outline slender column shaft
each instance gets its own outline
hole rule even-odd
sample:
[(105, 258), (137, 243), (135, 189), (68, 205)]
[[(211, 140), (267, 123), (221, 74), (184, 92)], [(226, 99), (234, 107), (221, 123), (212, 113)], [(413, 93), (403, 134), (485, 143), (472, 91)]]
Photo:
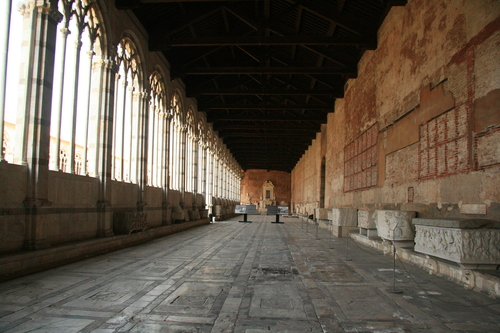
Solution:
[(81, 33), (79, 33), (79, 37), (76, 43), (76, 55), (74, 69), (73, 100), (72, 122), (71, 125), (71, 134), (69, 142), (70, 148), (70, 161), (69, 159), (70, 171), (71, 173), (75, 173), (76, 146), (76, 134), (77, 126), (76, 128), (78, 109), (78, 104), (79, 74), (80, 60), (81, 56), (80, 54), (82, 45), (81, 38)]
[(12, 4), (12, 0), (4, 0), (0, 5), (0, 76), (0, 162), (4, 160), (5, 158), (3, 146), (4, 138), (4, 120), (5, 110), (6, 88), (7, 73), (8, 53), (10, 26), (10, 20)]

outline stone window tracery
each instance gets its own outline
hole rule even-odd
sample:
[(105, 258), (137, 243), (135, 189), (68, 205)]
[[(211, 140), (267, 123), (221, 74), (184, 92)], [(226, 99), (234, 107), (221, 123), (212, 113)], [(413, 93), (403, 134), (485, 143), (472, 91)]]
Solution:
[[(63, 15), (62, 21), (59, 25), (60, 29), (57, 36), (54, 78), (54, 86), (52, 100), (53, 108), (51, 122), (51, 134), (52, 140), (50, 150), (55, 153), (60, 150), (63, 143), (68, 145), (68, 157), (66, 172), (85, 175), (89, 173), (87, 169), (87, 161), (89, 157), (89, 135), (97, 136), (97, 118), (91, 119), (90, 107), (93, 90), (98, 91), (99, 87), (92, 87), (98, 84), (94, 77), (95, 73), (93, 67), (95, 59), (101, 57), (101, 26), (97, 18), (97, 10), (95, 2), (84, 0), (60, 0), (59, 5), (59, 10)], [(51, 155), (50, 169), (61, 170), (61, 164), (58, 153)], [(81, 168), (77, 168), (76, 151), (77, 146), (83, 147), (83, 152), (80, 158), (84, 160)]]
[(187, 142), (186, 151), (186, 190), (191, 192), (195, 192), (196, 190), (197, 181), (196, 177), (197, 173), (197, 149), (196, 126), (194, 113), (193, 109), (189, 107), (186, 113)]
[(171, 99), (170, 106), (172, 113), (172, 120), (170, 124), (170, 156), (169, 171), (171, 182), (171, 188), (175, 190), (180, 190), (180, 186), (181, 182), (180, 178), (181, 176), (181, 136), (183, 124), (182, 121), (182, 105), (178, 93), (174, 93)]
[(140, 132), (140, 122), (142, 98), (138, 54), (135, 46), (130, 39), (124, 37), (116, 47), (116, 56), (115, 61), (118, 67), (118, 72), (116, 76), (115, 93), (114, 127), (113, 152), (114, 159), (113, 172), (113, 178), (117, 180), (135, 183), (137, 182), (137, 170), (138, 148)]
[(166, 166), (166, 162), (167, 151), (165, 134), (167, 133), (166, 123), (169, 115), (166, 109), (165, 94), (166, 93), (163, 79), (158, 72), (153, 72), (150, 77), (149, 81), (150, 85), (149, 113), (148, 136), (148, 153), (147, 184), (158, 187), (163, 186), (165, 180), (165, 176), (163, 171)]

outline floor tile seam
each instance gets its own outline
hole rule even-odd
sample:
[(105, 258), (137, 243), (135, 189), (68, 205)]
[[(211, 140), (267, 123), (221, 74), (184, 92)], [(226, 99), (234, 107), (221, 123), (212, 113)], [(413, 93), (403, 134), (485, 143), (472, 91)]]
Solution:
[[(398, 285), (402, 286), (406, 286), (418, 289), (424, 289), (419, 285), (426, 284), (435, 284), (435, 282), (431, 281), (420, 283), (416, 283), (413, 278), (420, 275), (428, 276), (427, 272), (419, 269), (419, 267), (415, 266), (408, 262), (410, 269), (403, 265), (401, 271), (405, 274), (409, 275), (412, 281), (404, 282), (398, 282)], [(368, 255), (373, 256), (378, 259), (376, 263), (355, 262), (357, 263), (350, 262), (350, 267), (356, 267), (360, 270), (364, 270), (368, 275), (370, 273), (364, 268), (367, 266), (378, 266), (382, 264), (388, 265), (392, 266), (391, 257), (380, 253), (368, 253)], [(365, 260), (367, 252), (361, 248), (362, 244), (357, 244), (355, 240), (353, 240), (349, 243), (352, 243), (356, 246), (352, 247), (356, 250), (351, 250), (352, 253), (358, 252), (356, 256), (361, 256), (365, 253)], [(355, 270), (358, 274), (359, 274), (359, 271)], [(475, 304), (479, 306), (481, 304)]]
[[(37, 299), (25, 304), (25, 306), (31, 306), (38, 303), (42, 302), (55, 296), (54, 294), (58, 295), (65, 292), (69, 290), (74, 290), (74, 286), (77, 284), (80, 285), (94, 281), (100, 281), (98, 280), (104, 281), (97, 284), (93, 283), (92, 287), (90, 287), (80, 292), (81, 293), (85, 293), (89, 292), (97, 287), (101, 287), (109, 283), (109, 279), (117, 277), (124, 274), (120, 269), (127, 266), (131, 263), (126, 263), (116, 268), (113, 268), (111, 272), (114, 272), (114, 274), (110, 273), (111, 274), (101, 275), (96, 279), (89, 277), (83, 281), (79, 281), (60, 290), (55, 291), (49, 294), (45, 295), (41, 298)], [(135, 270), (139, 267), (139, 263), (126, 270), (130, 272)]]
[[(140, 260), (149, 260), (167, 256), (184, 247), (197, 241), (202, 238), (205, 238), (210, 235), (217, 232), (219, 228), (215, 228), (207, 233), (209, 234), (203, 234), (199, 235), (199, 228), (205, 228), (209, 226), (204, 225), (197, 228), (182, 231), (173, 235), (169, 235), (156, 239), (155, 240), (155, 244), (159, 244), (163, 242), (167, 242), (170, 240), (174, 240), (174, 244), (169, 246), (168, 250), (157, 253), (153, 256), (146, 258), (138, 258), (140, 262)], [(184, 238), (175, 237), (183, 233), (187, 234), (192, 232), (194, 235)], [(138, 246), (147, 246), (149, 242), (146, 242)], [(135, 248), (131, 248), (128, 252), (133, 252)]]
[[(317, 283), (320, 281), (317, 281), (312, 275), (311, 278), (315, 283), (315, 284), (320, 290), (325, 297), (326, 300), (331, 304), (331, 308), (334, 310), (334, 314), (336, 317), (339, 323), (343, 328), (345, 330), (349, 329), (345, 326), (344, 322), (348, 318), (347, 314), (343, 311), (342, 307), (338, 304), (333, 296), (325, 284)], [(309, 265), (308, 264), (305, 260), (304, 263), (307, 267)], [(343, 265), (350, 266), (345, 262), (343, 262)], [(368, 282), (369, 280), (364, 279)]]
[[(223, 308), (228, 296), (230, 295), (234, 288), (238, 288), (234, 283), (239, 276), (241, 271), (241, 269), (249, 257), (248, 257), (251, 252), (251, 248), (254, 247), (255, 242), (258, 234), (262, 232), (262, 224), (259, 224), (258, 228), (254, 232), (247, 245), (244, 252), (244, 257), (241, 259), (239, 267), (235, 267), (232, 273), (235, 276), (231, 284), (231, 286), (228, 290), (226, 295), (221, 303), (221, 306), (219, 311), (214, 322), (214, 326), (221, 314)], [(240, 310), (242, 302), (240, 300), (239, 306), (235, 320), (235, 324), (237, 322), (240, 315)], [(245, 276), (245, 290), (248, 283), (249, 276)]]
[(240, 264), (236, 265), (235, 266), (232, 271), (231, 274), (236, 279), (241, 271), (241, 269), (247, 260), (248, 256), (250, 253), (251, 249), (254, 245), (257, 236), (261, 228), (261, 224), (254, 232), (243, 252), (244, 256), (244, 257), (240, 258)]
[[(154, 309), (166, 299), (176, 290), (189, 278), (192, 278), (192, 275), (196, 272), (194, 272), (188, 276), (184, 276), (181, 278), (174, 284), (169, 288), (162, 293), (162, 295), (158, 295), (158, 297), (153, 301), (151, 303), (148, 307), (151, 307), (151, 310), (148, 310), (148, 314), (154, 312)], [(157, 304), (153, 306), (153, 303), (157, 303)], [(237, 231), (238, 233), (238, 229), (234, 229)]]
[[(227, 235), (224, 237), (231, 237), (224, 242), (220, 243), (214, 243), (218, 245), (216, 247), (210, 254), (210, 255), (200, 261), (195, 267), (199, 267), (203, 266), (206, 262), (212, 259), (218, 253), (230, 242), (234, 239), (234, 236)], [(239, 234), (244, 231), (240, 229), (235, 229), (233, 233), (234, 235)], [(196, 270), (193, 268), (190, 273), (192, 273), (189, 275), (194, 275), (199, 269)]]
[[(256, 234), (260, 236), (257, 238), (255, 254), (252, 261), (251, 266), (250, 273), (245, 280), (246, 282), (242, 292), (241, 301), (239, 306), (238, 313), (236, 319), (236, 324), (242, 320), (247, 320), (250, 316), (251, 301), (255, 285), (255, 281), (252, 281), (251, 277), (253, 270), (259, 267), (258, 262), (260, 259), (260, 252), (259, 248), (263, 238), (262, 235), (265, 235), (267, 228), (267, 223), (265, 223), (265, 218), (264, 221), (260, 223), (259, 228), (259, 232)], [(248, 302), (248, 307), (246, 306)]]
[[(68, 306), (63, 304), (65, 304), (81, 297), (81, 294), (86, 294), (94, 290), (101, 288), (109, 283), (109, 278), (115, 277), (115, 278), (121, 275), (120, 270), (115, 268), (113, 271), (118, 272), (110, 277), (109, 275), (99, 277), (102, 280), (106, 280), (101, 283), (97, 284), (93, 284), (93, 286), (84, 290), (78, 294), (76, 294), (50, 305), (55, 306)], [(25, 304), (25, 307), (29, 307), (44, 301), (53, 297), (51, 294), (55, 294), (55, 293), (59, 294), (66, 291), (71, 289), (74, 285), (74, 284), (62, 290), (55, 291), (55, 292), (45, 296), (44, 298), (34, 301), (30, 302), (32, 304)], [(150, 287), (148, 292), (153, 289), (163, 281), (157, 281), (160, 282), (151, 288)], [(138, 267), (133, 267), (127, 271), (134, 271)], [(89, 278), (86, 282), (87, 284), (93, 280)], [(121, 267), (126, 266), (126, 264), (119, 266)], [(133, 266), (139, 266), (138, 264)], [(200, 239), (203, 235), (199, 237)], [(174, 273), (174, 271), (172, 275), (176, 273)], [(139, 296), (142, 297), (143, 295)]]
[[(222, 227), (223, 226), (218, 226), (212, 230), (210, 230), (208, 234), (204, 234), (198, 235), (194, 232), (197, 231), (199, 232), (198, 228), (188, 230), (196, 234), (189, 238), (189, 244), (191, 244), (199, 240), (200, 239), (206, 238), (212, 234), (217, 233)], [(186, 247), (185, 240), (181, 240), (177, 245), (175, 248), (169, 248), (168, 252), (159, 253), (155, 256), (153, 258), (163, 257), (164, 256), (169, 255), (180, 249), (184, 247)], [(222, 238), (226, 236), (222, 235), (218, 238)], [(210, 226), (200, 226), (208, 228)], [(171, 236), (173, 235), (168, 235)]]
[[(299, 274), (301, 281), (303, 287), (306, 293), (311, 307), (313, 308), (315, 316), (316, 321), (321, 325), (326, 324), (323, 320), (321, 315), (320, 315), (319, 311), (313, 301), (313, 299), (309, 294), (309, 289), (306, 284), (304, 280), (305, 279), (305, 275), (299, 271), (297, 265), (295, 264), (296, 268), (299, 272)], [(314, 282), (316, 286), (316, 288), (322, 292), (324, 298), (326, 299), (325, 295), (318, 286), (315, 280), (311, 277), (311, 278)], [(339, 318), (336, 315), (337, 324), (341, 325)], [(283, 231), (288, 234), (289, 232), (287, 228)], [(295, 257), (294, 259), (292, 255), (293, 262), (295, 263)], [(307, 263), (305, 267), (308, 267)], [(286, 238), (287, 240), (290, 238)], [(289, 244), (287, 241), (287, 245)]]
[(428, 328), (437, 328), (447, 330), (449, 330), (449, 328), (431, 315), (426, 312), (422, 309), (420, 309), (418, 305), (414, 305), (410, 302), (409, 302), (398, 294), (391, 293), (388, 291), (384, 292), (383, 290), (391, 289), (383, 283), (371, 277), (369, 273), (357, 268), (355, 264), (349, 263), (348, 265), (355, 271), (359, 274), (372, 285), (377, 293), (386, 299), (390, 300), (393, 304), (402, 309), (418, 321), (429, 326), (429, 325), (433, 325)]
[[(23, 317), (11, 322), (9, 321), (0, 321), (1, 322), (5, 322), (7, 325), (2, 328), (2, 332), (6, 332), (24, 323), (32, 320), (32, 319), (28, 317), (32, 317), (37, 312), (28, 312), (28, 314), (24, 316)], [(21, 310), (22, 311), (27, 311), (26, 307), (25, 309)], [(48, 303), (44, 308), (49, 306)]]

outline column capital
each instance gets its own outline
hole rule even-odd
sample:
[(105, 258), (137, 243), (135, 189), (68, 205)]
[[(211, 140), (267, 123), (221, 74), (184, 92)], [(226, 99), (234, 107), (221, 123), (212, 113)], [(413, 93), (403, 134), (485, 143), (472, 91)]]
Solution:
[(21, 15), (26, 15), (36, 10), (39, 13), (50, 16), (54, 21), (58, 23), (62, 21), (64, 15), (58, 11), (57, 8), (52, 7), (50, 2), (42, 0), (29, 0), (23, 2), (18, 5), (18, 9)]

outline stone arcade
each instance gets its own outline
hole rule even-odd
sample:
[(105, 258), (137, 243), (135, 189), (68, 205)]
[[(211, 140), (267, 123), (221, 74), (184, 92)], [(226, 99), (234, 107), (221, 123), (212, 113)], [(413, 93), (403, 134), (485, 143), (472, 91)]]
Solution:
[[(0, 279), (6, 279), (143, 242), (234, 215), (236, 205), (255, 205), (259, 213), (271, 206), (287, 206), (291, 215), (314, 216), (323, 234), (331, 229), (335, 237), (348, 237), (383, 250), (394, 241), (404, 259), (464, 284), (499, 296), (498, 280), (481, 285), (477, 268), (495, 270), (500, 266), (499, 238), (500, 197), (500, 2), (493, 0), (392, 0), (334, 1), (335, 6), (323, 0), (221, 1), (141, 0), (91, 1), (25, 0), (15, 9), (11, 1), (1, 1), (2, 24), (11, 26), (0, 31), (2, 48), (8, 45), (9, 53), (2, 52), (0, 132), (3, 144), (0, 159)], [(466, 278), (476, 273), (476, 284)]]

